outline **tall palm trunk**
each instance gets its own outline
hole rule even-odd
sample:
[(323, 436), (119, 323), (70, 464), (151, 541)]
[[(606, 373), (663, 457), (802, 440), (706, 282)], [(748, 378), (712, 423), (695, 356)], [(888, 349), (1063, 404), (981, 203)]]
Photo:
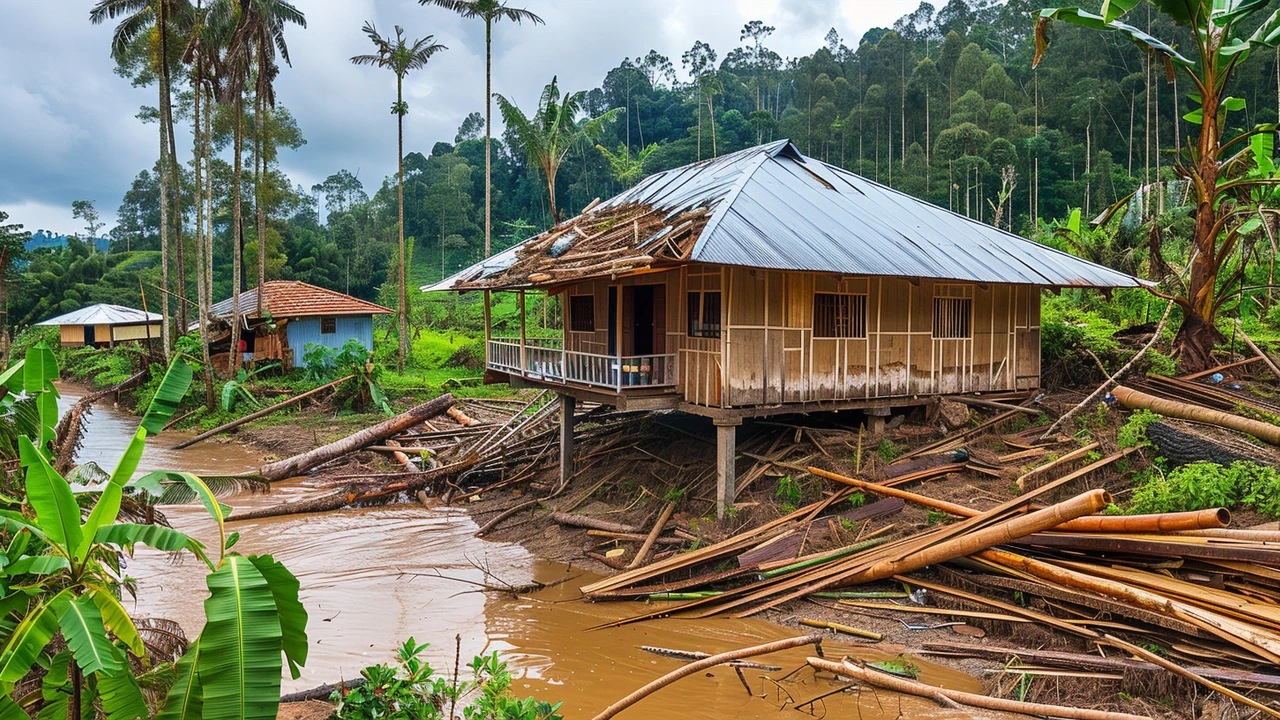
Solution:
[[(177, 159), (171, 95), (171, 78), (168, 62), (168, 20), (167, 5), (162, 5), (161, 21), (159, 25), (161, 40), (161, 63), (162, 105), (163, 115), (161, 120), (167, 127), (171, 185), (173, 190), (175, 240), (174, 244), (177, 278), (176, 290), (178, 325), (178, 334), (184, 334), (188, 325), (186, 303), (185, 268), (182, 225), (181, 198), (181, 172)], [(166, 307), (168, 302), (167, 294), (174, 289), (165, 281)], [(170, 346), (166, 343), (166, 354)]]
[[(169, 301), (168, 291), (170, 286), (169, 281), (169, 212), (168, 193), (170, 178), (168, 158), (167, 128), (162, 116), (160, 123), (160, 215), (161, 283), (163, 290), (160, 295), (162, 322), (161, 336), (162, 350), (165, 360), (169, 360), (171, 347)], [(159, 104), (164, 107), (165, 86), (161, 81), (159, 93)]]
[(491, 191), (492, 187), (491, 164), (491, 110), (492, 102), (491, 79), (491, 56), (492, 20), (486, 17), (486, 110), (485, 129), (486, 133), (485, 148), (485, 242), (484, 250), (486, 259), (492, 254), (491, 243)]
[[(399, 315), (398, 320), (399, 340), (397, 362), (399, 372), (403, 374), (408, 344), (408, 317), (406, 251), (404, 224), (403, 163), (403, 113), (397, 113), (398, 129), (398, 198), (399, 290)], [(397, 106), (403, 109), (402, 77), (397, 75)]]
[[(212, 412), (215, 408), (215, 398), (209, 352), (208, 317), (210, 291), (206, 266), (207, 260), (204, 249), (205, 205), (202, 166), (207, 159), (207, 137), (202, 130), (201, 104), (203, 93), (203, 58), (198, 58), (195, 71), (193, 127), (195, 142), (193, 152), (196, 207), (196, 255), (198, 320), (202, 354), (207, 409)], [(212, 206), (207, 211), (212, 215)]]
[[(266, 163), (263, 154), (265, 147), (264, 134), (265, 128), (264, 115), (265, 103), (263, 99), (261, 80), (255, 92), (255, 107), (256, 135), (254, 145), (255, 201), (258, 246), (257, 271), (257, 311), (260, 318), (263, 314), (264, 304), (264, 289), (266, 266), (266, 218), (265, 218), (263, 185), (265, 178)], [(259, 54), (259, 78), (264, 71), (261, 54)]]
[(241, 331), (241, 318), (240, 295), (241, 291), (243, 239), (241, 198), (242, 172), (243, 129), (242, 125), (243, 99), (242, 93), (237, 92), (234, 104), (235, 124), (233, 134), (234, 157), (233, 164), (233, 270), (231, 348), (231, 361), (230, 366), (233, 372), (240, 368), (242, 355), (239, 348)]
[(1205, 92), (1202, 101), (1202, 130), (1199, 138), (1195, 220), (1193, 240), (1196, 250), (1191, 264), (1186, 303), (1182, 308), (1184, 319), (1175, 339), (1174, 350), (1181, 366), (1193, 370), (1214, 366), (1212, 351), (1221, 337), (1213, 322), (1217, 305), (1215, 292), (1218, 273), (1224, 260), (1217, 239), (1221, 231), (1213, 189), (1218, 185), (1220, 132), (1218, 121), (1219, 98), (1215, 92)]

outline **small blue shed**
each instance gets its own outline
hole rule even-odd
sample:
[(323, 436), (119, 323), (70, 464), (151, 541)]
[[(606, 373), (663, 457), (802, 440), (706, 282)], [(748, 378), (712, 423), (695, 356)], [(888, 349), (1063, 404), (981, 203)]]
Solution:
[[(243, 335), (254, 360), (283, 360), (287, 366), (302, 362), (306, 345), (313, 343), (325, 346), (336, 350), (352, 339), (358, 340), (368, 351), (373, 349), (373, 315), (394, 314), (388, 308), (335, 291), (297, 281), (267, 281), (263, 287), (262, 314), (258, 308), (258, 288), (247, 290), (239, 295), (239, 308), (243, 324)], [(233, 300), (229, 298), (211, 306), (211, 317), (229, 323), (233, 315)]]

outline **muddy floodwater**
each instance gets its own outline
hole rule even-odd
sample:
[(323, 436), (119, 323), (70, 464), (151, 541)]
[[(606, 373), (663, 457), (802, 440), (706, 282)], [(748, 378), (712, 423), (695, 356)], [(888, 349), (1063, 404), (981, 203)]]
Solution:
[[(455, 634), (462, 637), (463, 664), (475, 653), (496, 650), (511, 664), (516, 692), (563, 703), (562, 713), (570, 720), (589, 718), (626, 694), (680, 665), (679, 661), (641, 651), (640, 645), (714, 652), (795, 636), (796, 631), (757, 619), (658, 620), (598, 631), (587, 628), (652, 608), (638, 603), (583, 603), (576, 589), (595, 578), (577, 569), (537, 559), (519, 545), (475, 539), (476, 524), (461, 510), (406, 505), (230, 523), (241, 535), (236, 551), (273, 555), (298, 576), (309, 619), (310, 656), (299, 680), (284, 678), (286, 693), (356, 676), (364, 665), (390, 660), (394, 647), (409, 636), (432, 643), (427, 657), (440, 673), (452, 668)], [(841, 687), (804, 670), (782, 684), (794, 701), (754, 670), (744, 673), (756, 697), (749, 695), (732, 669), (718, 668), (679, 681), (618, 715), (622, 718), (959, 718), (973, 715), (940, 709), (930, 701), (868, 690), (829, 697), (807, 713), (792, 706)], [(136, 615), (175, 619), (194, 637), (203, 623), (204, 567), (192, 558), (175, 565), (167, 554), (141, 548), (126, 570), (137, 583)], [(164, 432), (149, 441), (139, 472), (162, 469), (228, 474), (255, 468), (262, 458), (239, 444), (211, 440), (181, 451), (169, 450), (186, 435)], [(113, 408), (108, 398), (89, 415), (78, 459), (111, 469), (137, 426), (137, 418)], [(319, 491), (306, 478), (276, 484), (270, 494), (243, 494), (222, 500), (235, 508), (256, 508), (300, 498)], [(217, 532), (200, 506), (164, 506), (170, 524), (214, 546)], [(507, 583), (569, 581), (520, 598), (482, 592), (460, 580), (482, 581), (481, 565)], [(967, 691), (981, 691), (975, 678), (916, 659), (924, 682)], [(827, 654), (882, 659), (892, 656), (871, 646), (843, 645), (825, 642)], [(777, 678), (803, 664), (807, 647), (759, 659), (786, 668)], [(64, 407), (74, 401), (81, 389), (64, 385)]]

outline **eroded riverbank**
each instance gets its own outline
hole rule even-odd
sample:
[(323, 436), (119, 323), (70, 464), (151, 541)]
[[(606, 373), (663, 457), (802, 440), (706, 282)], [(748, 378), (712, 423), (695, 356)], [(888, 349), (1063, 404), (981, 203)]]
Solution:
[[(679, 665), (679, 661), (643, 652), (642, 645), (716, 652), (795, 635), (795, 630), (757, 619), (659, 620), (593, 632), (585, 629), (640, 612), (640, 603), (582, 603), (576, 588), (595, 578), (579, 569), (538, 559), (520, 545), (474, 538), (476, 525), (463, 510), (405, 505), (235, 523), (242, 552), (272, 553), (299, 577), (310, 620), (311, 655), (300, 679), (285, 679), (286, 692), (355, 676), (364, 665), (389, 660), (394, 647), (407, 636), (433, 643), (427, 658), (441, 672), (453, 666), (453, 635), (461, 635), (463, 660), (478, 652), (498, 650), (512, 666), (516, 691), (563, 703), (566, 719), (589, 717), (620, 697)], [(804, 670), (785, 684), (785, 693), (749, 672), (747, 677), (757, 698), (748, 695), (734, 672), (721, 667), (650, 697), (620, 717), (763, 718), (791, 717), (966, 717), (919, 699), (868, 691), (829, 698), (809, 714), (791, 707), (837, 686)], [(176, 620), (193, 636), (203, 618), (204, 572), (193, 560), (174, 566), (167, 554), (140, 549), (127, 571), (137, 582), (136, 612)], [(260, 456), (234, 443), (208, 442), (183, 451), (168, 451), (180, 436), (164, 434), (150, 442), (140, 470), (175, 468), (207, 473), (233, 473), (257, 466)], [(80, 459), (112, 467), (138, 420), (105, 404), (95, 408), (86, 426)], [(275, 485), (271, 494), (241, 494), (223, 500), (235, 508), (257, 508), (316, 493), (316, 480), (299, 479)], [(569, 581), (518, 598), (435, 576), (441, 574), (473, 582), (484, 580), (479, 566), (510, 583)], [(215, 529), (198, 506), (170, 506), (163, 508), (173, 525), (210, 543)], [(924, 681), (959, 689), (979, 691), (977, 679), (951, 669), (922, 662)], [(874, 647), (829, 644), (827, 652), (881, 660), (892, 655)], [(788, 671), (804, 663), (805, 648), (769, 657)], [(77, 388), (66, 387), (64, 402), (74, 401)]]

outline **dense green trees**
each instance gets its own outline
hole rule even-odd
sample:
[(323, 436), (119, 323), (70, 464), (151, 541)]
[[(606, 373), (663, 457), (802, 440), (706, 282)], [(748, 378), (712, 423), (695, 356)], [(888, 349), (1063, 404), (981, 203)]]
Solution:
[[(620, 109), (592, 143), (567, 131), (551, 183), (514, 124), (493, 129), (492, 153), (486, 152), (488, 125), (480, 112), (467, 114), (451, 138), (412, 138), (403, 154), (403, 229), (415, 249), (405, 271), (413, 283), (426, 283), (480, 258), (485, 253), (485, 195), (491, 194), (493, 252), (592, 201), (618, 192), (650, 173), (787, 136), (806, 153), (984, 222), (1030, 236), (1046, 237), (1045, 228), (1078, 207), (1087, 221), (1136, 192), (1136, 208), (1114, 215), (1110, 233), (1125, 232), (1126, 266), (1154, 279), (1187, 262), (1193, 230), (1183, 174), (1173, 149), (1195, 137), (1200, 125), (1182, 117), (1197, 107), (1188, 75), (1167, 76), (1164, 61), (1110, 34), (1057, 22), (1048, 28), (1054, 47), (1034, 69), (1037, 0), (951, 1), (937, 6), (924, 3), (889, 27), (870, 30), (853, 47), (834, 32), (810, 55), (785, 59), (768, 46), (773, 28), (757, 21), (744, 25), (736, 48), (714, 48), (701, 41), (673, 60), (655, 51), (621, 60), (595, 88), (578, 95), (579, 116), (594, 117)], [(339, 170), (307, 191), (293, 186), (274, 163), (275, 147), (297, 146), (303, 134), (283, 107), (260, 111), (250, 102), (237, 114), (229, 97), (212, 115), (212, 150), (205, 177), (210, 198), (211, 291), (216, 299), (229, 295), (236, 216), (266, 205), (266, 277), (300, 278), (396, 305), (398, 293), (382, 293), (388, 275), (398, 264), (398, 183)], [(1277, 118), (1276, 56), (1271, 48), (1256, 47), (1248, 61), (1232, 64), (1231, 108), (1221, 119), (1226, 138)], [(163, 226), (158, 179), (163, 166), (147, 167), (124, 195), (111, 251), (160, 250)], [(1178, 48), (1195, 48), (1194, 34), (1157, 8), (1124, 0), (1127, 23)], [(234, 126), (244, 127), (244, 145), (255, 143), (261, 114), (268, 166), (244, 177), (253, 190), (234, 202)], [(184, 222), (191, 224), (197, 183), (185, 167), (176, 176)], [(1264, 232), (1278, 227), (1246, 225), (1244, 243), (1256, 263), (1272, 247)], [(62, 297), (14, 300), (13, 319), (32, 318), (35, 304), (60, 304)], [(1250, 19), (1240, 19), (1237, 34), (1247, 37), (1280, 0), (1270, 0)], [(180, 94), (172, 103), (179, 119), (189, 118), (190, 99)], [(245, 242), (256, 251), (257, 232), (249, 222)], [(689, 59), (683, 78), (675, 72), (681, 58)], [(231, 0), (204, 0), (211, 7)]]

